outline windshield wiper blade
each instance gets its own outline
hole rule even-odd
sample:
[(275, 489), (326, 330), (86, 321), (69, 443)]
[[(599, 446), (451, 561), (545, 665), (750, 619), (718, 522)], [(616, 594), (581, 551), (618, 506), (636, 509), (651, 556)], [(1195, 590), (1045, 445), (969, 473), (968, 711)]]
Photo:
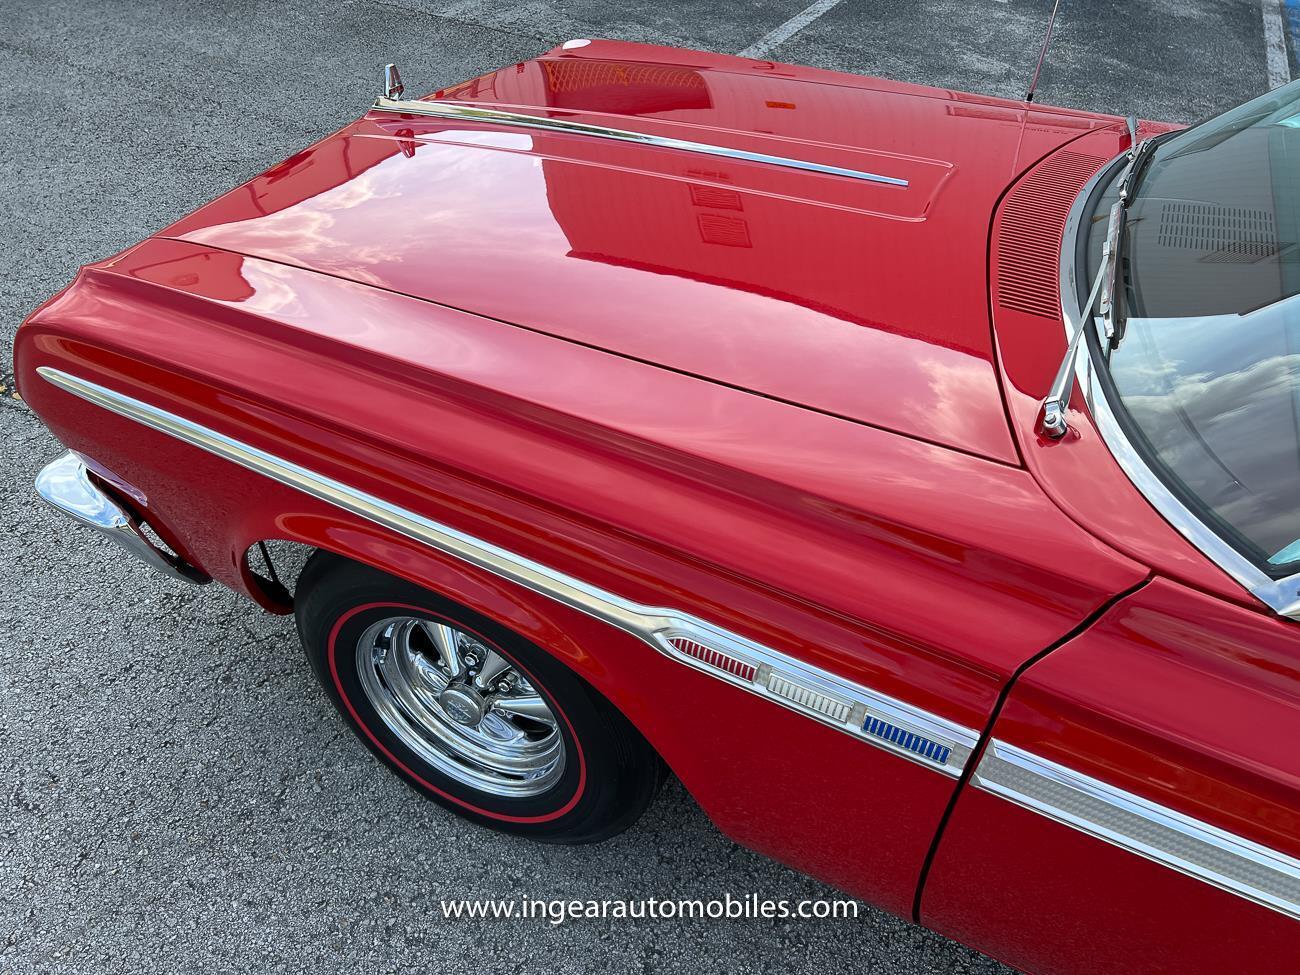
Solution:
[(1119, 202), (1126, 207), (1131, 203), (1131, 195), (1145, 163), (1149, 158), (1151, 151), (1156, 147), (1156, 139), (1145, 139), (1130, 151), (1130, 159), (1119, 183)]
[[(1122, 250), (1127, 220), (1127, 212), (1143, 168), (1156, 144), (1154, 139), (1147, 139), (1134, 145), (1129, 154), (1129, 160), (1119, 182), (1118, 200), (1111, 206), (1102, 261), (1106, 276), (1099, 309), (1103, 324), (1107, 349), (1112, 348), (1116, 342), (1117, 329), (1123, 324), (1116, 321), (1117, 295), (1123, 284)], [(1136, 134), (1136, 124), (1130, 119), (1130, 132)]]
[(1118, 201), (1112, 205), (1109, 216), (1106, 239), (1103, 244), (1101, 274), (1104, 284), (1101, 291), (1098, 310), (1103, 323), (1105, 341), (1108, 345), (1113, 341), (1115, 330), (1114, 316), (1117, 293), (1120, 282), (1121, 269), (1119, 261), (1121, 236), (1125, 227), (1127, 211), (1123, 203)]

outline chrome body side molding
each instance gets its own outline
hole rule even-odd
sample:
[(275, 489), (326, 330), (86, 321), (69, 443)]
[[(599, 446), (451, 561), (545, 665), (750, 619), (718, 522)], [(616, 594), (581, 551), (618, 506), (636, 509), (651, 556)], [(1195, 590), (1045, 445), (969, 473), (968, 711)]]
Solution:
[[(1125, 434), (1098, 377), (1098, 367), (1090, 355), (1081, 355), (1076, 360), (1075, 373), (1089, 410), (1104, 441), (1124, 472), (1157, 511), (1196, 548), (1278, 615), (1300, 620), (1300, 573), (1277, 580), (1267, 575), (1211, 529), (1168, 488)], [(1086, 203), (1099, 182), (1110, 175), (1126, 157), (1122, 155), (1100, 170), (1083, 186), (1071, 209), (1064, 229), (1060, 265), (1060, 292), (1067, 340), (1073, 340), (1075, 332), (1085, 327), (1080, 315), (1076, 274), (1076, 241)]]
[(599, 619), (641, 640), (669, 658), (896, 755), (952, 777), (959, 776), (979, 738), (977, 732), (796, 659), (690, 615), (671, 609), (645, 606), (403, 508), (142, 401), (54, 368), (40, 366), (37, 371), (46, 382), (86, 401), (203, 450)]
[[(144, 402), (54, 368), (41, 367), (36, 371), (47, 381), (66, 392), (546, 596), (629, 633), (671, 659), (922, 766), (956, 778), (961, 773), (978, 741), (978, 733), (682, 612), (641, 605)], [(998, 740), (991, 741), (972, 777), (973, 786), (1119, 847), (1300, 920), (1300, 861)]]
[(972, 779), (974, 786), (1099, 839), (1291, 917), (1300, 920), (1300, 861), (1008, 744), (994, 738), (981, 758)]
[(402, 114), (419, 115), (536, 129), (606, 139), (735, 159), (905, 188), (910, 184), (906, 179), (762, 153), (596, 125), (534, 115), (480, 107), (462, 102), (444, 101), (402, 100), (381, 96), (375, 100), (372, 110)]

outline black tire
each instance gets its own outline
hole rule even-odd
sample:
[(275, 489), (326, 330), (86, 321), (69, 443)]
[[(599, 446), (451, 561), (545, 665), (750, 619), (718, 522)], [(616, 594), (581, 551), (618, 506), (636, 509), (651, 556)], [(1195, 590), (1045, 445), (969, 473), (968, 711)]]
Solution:
[[(497, 830), (546, 842), (570, 844), (597, 842), (620, 833), (636, 821), (654, 798), (666, 772), (659, 757), (630, 722), (596, 691), (549, 654), (512, 631), (455, 602), (351, 560), (321, 551), (311, 557), (298, 580), (295, 607), (298, 634), (323, 689), (363, 743), (383, 762), (424, 796), (472, 821)], [(428, 762), (396, 734), (368, 696), (359, 672), (357, 646), (373, 626), (396, 613), (441, 621), (464, 631), (508, 660), (550, 707), (565, 743), (561, 775), (541, 793), (522, 797), (493, 794), (454, 778)]]

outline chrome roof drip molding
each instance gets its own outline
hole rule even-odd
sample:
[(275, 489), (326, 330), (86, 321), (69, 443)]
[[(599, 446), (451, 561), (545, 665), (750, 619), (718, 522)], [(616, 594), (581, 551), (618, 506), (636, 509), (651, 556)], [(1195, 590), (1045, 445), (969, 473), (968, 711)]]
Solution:
[(402, 100), (379, 96), (371, 110), (401, 114), (417, 115), (534, 129), (604, 139), (745, 161), (903, 188), (909, 187), (907, 179), (751, 151), (536, 115), (486, 108), (462, 102), (446, 101)]
[(1291, 857), (994, 738), (982, 756), (973, 777), (974, 786), (1103, 841), (1274, 910), (1300, 921), (1300, 860)]
[(52, 385), (97, 406), (193, 446), (596, 618), (637, 638), (670, 659), (890, 753), (954, 778), (960, 775), (978, 740), (977, 732), (676, 609), (645, 606), (311, 470), (155, 406), (55, 368), (42, 365), (36, 372)]
[[(1278, 580), (1267, 575), (1208, 526), (1171, 491), (1124, 432), (1099, 378), (1097, 363), (1089, 355), (1077, 357), (1075, 375), (1101, 437), (1124, 472), (1157, 511), (1198, 550), (1279, 616), (1300, 620), (1300, 572)], [(1079, 306), (1076, 273), (1076, 240), (1081, 227), (1083, 209), (1098, 183), (1114, 172), (1116, 165), (1128, 159), (1123, 153), (1098, 171), (1082, 188), (1072, 206), (1064, 229), (1060, 260), (1060, 294), (1067, 341), (1073, 340), (1075, 331), (1084, 328)]]

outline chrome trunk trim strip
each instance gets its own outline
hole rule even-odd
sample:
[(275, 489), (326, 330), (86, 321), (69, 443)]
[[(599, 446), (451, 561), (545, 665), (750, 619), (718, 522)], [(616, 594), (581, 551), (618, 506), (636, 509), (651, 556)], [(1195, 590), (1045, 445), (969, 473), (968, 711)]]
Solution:
[(412, 100), (399, 100), (379, 96), (371, 110), (401, 114), (428, 116), (536, 129), (620, 141), (740, 160), (906, 188), (909, 184), (906, 179), (779, 156), (609, 127), (476, 106), (461, 102)]
[[(636, 637), (671, 659), (889, 752), (952, 777), (959, 776), (979, 737), (974, 731), (672, 608), (647, 607), (403, 508), (152, 405), (52, 367), (41, 366), (36, 371), (49, 383), (86, 401), (234, 463), (599, 619)], [(792, 694), (780, 679), (772, 691), (768, 682), (772, 675), (801, 686), (805, 694)], [(888, 738), (876, 730), (884, 722), (901, 730)], [(827, 699), (847, 703), (849, 712), (826, 705)], [(935, 747), (917, 747), (918, 740)]]
[(996, 739), (982, 755), (972, 780), (975, 786), (1101, 840), (1296, 919), (1300, 919), (1300, 861)]

